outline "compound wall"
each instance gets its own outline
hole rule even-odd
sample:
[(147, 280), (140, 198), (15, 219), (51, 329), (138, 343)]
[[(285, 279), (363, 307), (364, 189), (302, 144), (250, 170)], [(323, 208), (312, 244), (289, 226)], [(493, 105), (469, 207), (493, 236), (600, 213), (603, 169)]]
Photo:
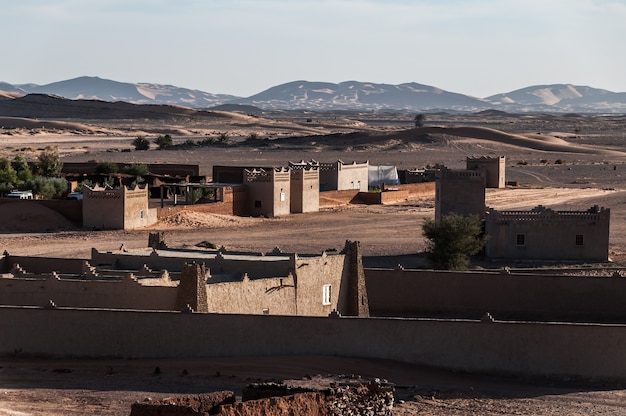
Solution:
[(463, 272), (369, 269), (365, 269), (365, 275), (371, 314), (375, 316), (412, 316), (480, 318), (488, 311), (495, 319), (595, 322), (626, 322), (626, 279), (619, 277), (593, 277), (550, 275), (513, 274), (486, 272)]
[(544, 323), (496, 322), (487, 323), (455, 320), (439, 320), (265, 316), (200, 314), (195, 313), (25, 308), (0, 307), (0, 354), (33, 356), (155, 358), (242, 356), (318, 355), (380, 358), (444, 368), (459, 371), (537, 376), (551, 376), (626, 380), (626, 361), (622, 357), (626, 344), (626, 327), (619, 325), (595, 325)]

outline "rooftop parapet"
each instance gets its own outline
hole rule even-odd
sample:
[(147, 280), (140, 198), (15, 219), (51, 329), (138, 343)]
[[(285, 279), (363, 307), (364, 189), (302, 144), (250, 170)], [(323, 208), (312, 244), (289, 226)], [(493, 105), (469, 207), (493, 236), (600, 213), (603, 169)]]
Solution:
[(492, 208), (489, 209), (488, 215), (491, 220), (495, 222), (521, 221), (528, 222), (532, 221), (537, 222), (543, 222), (550, 223), (572, 221), (598, 221), (610, 216), (610, 209), (602, 207), (595, 206), (583, 211), (557, 211), (540, 205), (528, 211), (515, 211), (511, 210), (507, 211), (498, 211)]

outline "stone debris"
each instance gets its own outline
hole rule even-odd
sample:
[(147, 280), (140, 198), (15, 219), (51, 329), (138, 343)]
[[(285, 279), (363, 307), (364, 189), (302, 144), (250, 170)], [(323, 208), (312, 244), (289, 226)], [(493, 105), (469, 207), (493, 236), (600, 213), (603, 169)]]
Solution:
[(286, 414), (316, 416), (391, 416), (394, 402), (394, 387), (384, 380), (376, 379), (364, 383), (358, 378), (349, 379), (344, 375), (341, 383), (336, 381), (322, 380), (323, 388), (319, 388), (319, 380), (309, 386), (295, 385), (273, 382), (251, 384), (243, 389), (241, 402), (235, 402), (234, 392), (226, 391), (206, 394), (168, 398), (154, 401), (149, 400), (133, 403), (130, 416), (151, 416), (162, 415), (185, 416), (197, 415), (242, 416), (254, 416), (258, 415), (277, 416)]

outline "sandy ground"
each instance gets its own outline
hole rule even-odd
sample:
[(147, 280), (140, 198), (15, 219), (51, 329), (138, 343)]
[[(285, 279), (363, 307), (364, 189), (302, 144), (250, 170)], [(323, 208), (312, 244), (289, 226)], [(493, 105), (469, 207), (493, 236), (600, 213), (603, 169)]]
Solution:
[[(487, 190), (487, 204), (497, 209), (528, 209), (541, 204), (557, 209), (586, 209), (595, 204), (611, 208), (610, 256), (616, 264), (626, 264), (626, 209), (624, 189), (626, 166), (623, 118), (512, 116), (430, 116), (431, 123), (480, 127), (478, 131), (466, 129), (405, 135), (400, 128), (410, 127), (410, 120), (373, 120), (362, 114), (353, 120), (318, 122), (293, 129), (296, 134), (352, 130), (360, 134), (374, 130), (387, 135), (381, 138), (350, 136), (275, 141), (252, 146), (196, 147), (144, 152), (128, 151), (134, 134), (153, 131), (144, 125), (129, 133), (128, 126), (92, 126), (89, 136), (64, 131), (24, 130), (0, 135), (1, 154), (9, 158), (20, 152), (31, 157), (48, 144), (58, 144), (66, 162), (92, 160), (146, 163), (163, 162), (198, 163), (206, 175), (216, 163), (268, 166), (304, 159), (358, 161), (369, 160), (371, 164), (396, 164), (399, 168), (418, 167), (441, 162), (452, 168), (463, 168), (466, 155), (507, 155), (507, 180), (518, 182), (521, 186), (504, 190)], [(363, 378), (380, 377), (397, 384), (397, 415), (507, 415), (520, 414), (557, 415), (626, 414), (626, 387), (618, 385), (581, 385), (565, 381), (503, 379), (450, 373), (392, 362), (334, 357), (295, 357), (259, 358), (245, 357), (197, 360), (68, 361), (27, 359), (6, 357), (0, 360), (0, 415), (128, 415), (132, 401), (175, 394), (212, 391), (227, 388), (239, 392), (242, 385), (258, 380), (298, 378), (316, 374), (360, 374)], [(366, 265), (392, 267), (399, 263), (408, 268), (424, 264), (418, 253), (425, 247), (420, 228), (424, 219), (434, 216), (434, 202), (430, 197), (390, 206), (353, 205), (275, 219), (233, 218), (196, 214), (179, 215), (150, 228), (165, 231), (167, 243), (174, 247), (192, 247), (205, 240), (232, 250), (269, 251), (277, 246), (288, 252), (315, 253), (330, 248), (342, 248), (346, 239), (361, 241)], [(5, 206), (0, 214), (0, 249), (18, 255), (69, 256), (89, 257), (91, 246), (105, 251), (119, 248), (123, 242), (128, 249), (146, 247), (148, 230), (92, 232), (67, 226), (42, 232), (30, 227), (36, 218)], [(252, 132), (280, 136), (293, 127), (294, 119), (273, 123), (242, 118), (207, 126), (168, 126), (171, 130), (185, 132), (185, 136), (174, 138), (177, 143), (213, 132), (228, 131), (243, 137)], [(39, 212), (39, 221), (46, 222), (45, 212)], [(160, 375), (153, 374), (157, 365), (162, 370)], [(504, 136), (487, 129), (506, 131)]]
[[(579, 384), (540, 380), (523, 380), (451, 373), (434, 369), (390, 361), (335, 357), (294, 356), (290, 357), (248, 357), (183, 360), (48, 360), (6, 359), (0, 360), (0, 416), (59, 415), (128, 415), (132, 402), (180, 395), (232, 389), (240, 397), (242, 387), (252, 382), (315, 379), (321, 376), (341, 382), (341, 375), (365, 380), (377, 378), (386, 380), (396, 385), (394, 415), (602, 415), (626, 415), (626, 391), (623, 386), (603, 384)], [(158, 366), (159, 374), (154, 373)]]

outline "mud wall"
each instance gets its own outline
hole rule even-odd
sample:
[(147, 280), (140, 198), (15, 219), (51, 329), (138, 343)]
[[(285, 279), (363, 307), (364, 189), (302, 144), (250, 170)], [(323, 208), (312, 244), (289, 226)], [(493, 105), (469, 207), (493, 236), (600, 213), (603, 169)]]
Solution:
[(159, 255), (157, 250), (143, 256), (116, 252), (101, 252), (93, 248), (90, 263), (96, 266), (116, 265), (116, 268), (134, 270), (141, 268), (144, 264), (154, 270), (167, 270), (171, 272), (178, 272), (182, 270), (183, 263), (199, 262), (204, 263), (211, 273), (216, 275), (225, 273), (242, 276), (245, 272), (252, 278), (264, 277), (287, 276), (293, 268), (293, 261), (287, 255), (275, 256), (258, 256), (258, 261), (255, 261), (254, 257), (249, 255), (244, 259), (238, 259), (233, 255), (225, 254), (224, 256), (208, 253), (206, 257), (199, 257), (196, 252), (191, 252), (187, 257), (184, 251), (176, 252), (175, 257), (170, 254)]
[(626, 322), (626, 279), (619, 277), (593, 277), (472, 272), (366, 269), (365, 274), (371, 314), (377, 316), (414, 316), (480, 318), (488, 311), (495, 319), (539, 320), (555, 320), (587, 322)]
[(248, 314), (296, 315), (297, 311), (294, 278), (290, 277), (251, 280), (246, 277), (240, 282), (207, 284), (207, 295), (209, 311), (217, 313)]
[(27, 209), (29, 204), (36, 204), (44, 206), (59, 213), (72, 222), (78, 225), (82, 225), (83, 221), (82, 201), (72, 200), (18, 200), (7, 198), (0, 198), (0, 204), (15, 203), (17, 202), (25, 204), (23, 208)]
[(47, 274), (54, 271), (69, 274), (82, 274), (84, 270), (85, 260), (83, 259), (62, 258), (42, 257), (19, 256), (10, 255), (6, 256), (3, 268), (0, 268), (0, 272), (8, 273), (15, 265), (19, 265), (26, 273), (43, 274)]
[(51, 300), (59, 307), (122, 309), (160, 310), (176, 310), (175, 306), (177, 287), (157, 286), (143, 286), (133, 279), (129, 278), (124, 278), (120, 280), (101, 281), (69, 280), (59, 279), (51, 276), (47, 278), (0, 278), (0, 304), (5, 305), (38, 306), (46, 306)]
[(626, 380), (626, 361), (622, 358), (626, 342), (626, 327), (621, 325), (597, 325), (542, 323), (496, 322), (487, 323), (456, 320), (423, 320), (411, 319), (304, 317), (200, 314), (164, 312), (19, 308), (2, 306), (0, 312), (0, 355), (13, 354), (68, 357), (115, 357), (138, 358), (245, 356), (300, 355), (331, 355), (388, 359), (461, 371), (540, 376), (559, 376)]

